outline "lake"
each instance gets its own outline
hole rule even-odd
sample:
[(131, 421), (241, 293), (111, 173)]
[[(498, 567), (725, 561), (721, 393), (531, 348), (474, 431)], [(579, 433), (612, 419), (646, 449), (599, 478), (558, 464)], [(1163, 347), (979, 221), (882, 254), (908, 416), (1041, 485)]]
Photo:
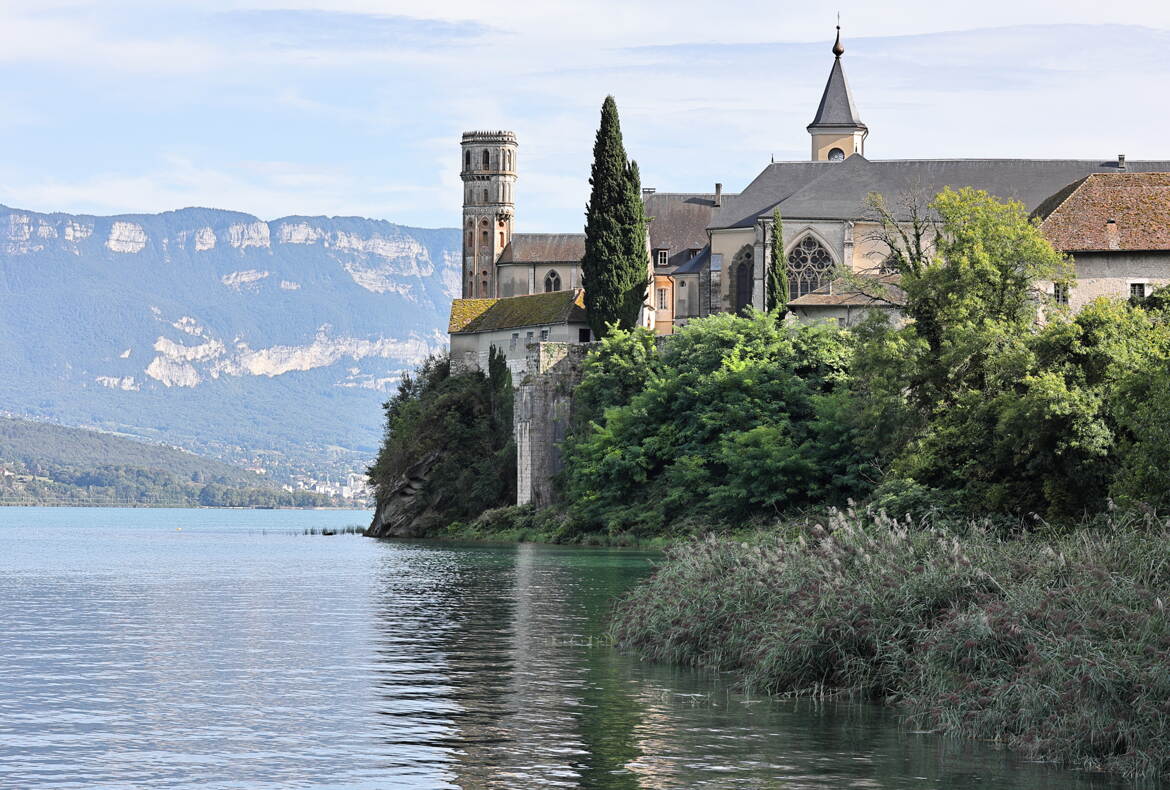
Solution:
[(376, 541), (355, 535), (315, 536), (305, 531), (366, 525), (365, 512), (34, 508), (0, 508), (0, 788), (235, 788), (724, 788), (1121, 788), (1121, 780), (1029, 763), (991, 746), (907, 732), (881, 707), (744, 698), (719, 676), (639, 663), (617, 653), (602, 639), (613, 598), (652, 570), (655, 554), (618, 550)]

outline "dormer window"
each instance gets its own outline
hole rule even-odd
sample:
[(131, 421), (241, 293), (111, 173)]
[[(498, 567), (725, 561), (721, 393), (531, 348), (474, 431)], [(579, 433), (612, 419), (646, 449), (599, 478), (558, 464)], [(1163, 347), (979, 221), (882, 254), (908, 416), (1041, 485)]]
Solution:
[(835, 147), (830, 150), (828, 154), (828, 161), (843, 161), (845, 158), (845, 154), (843, 150)]
[(666, 249), (659, 249), (655, 251), (655, 257), (656, 265), (660, 266), (664, 266), (668, 265), (669, 251)]

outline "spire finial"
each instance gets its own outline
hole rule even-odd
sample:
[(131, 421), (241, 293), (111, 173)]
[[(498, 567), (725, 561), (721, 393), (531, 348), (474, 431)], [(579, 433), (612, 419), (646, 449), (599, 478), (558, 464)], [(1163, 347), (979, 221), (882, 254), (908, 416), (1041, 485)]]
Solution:
[(838, 58), (843, 54), (845, 50), (841, 43), (840, 24), (840, 15), (838, 11), (837, 18), (837, 24), (836, 28), (837, 34), (835, 43), (832, 49), (833, 54)]

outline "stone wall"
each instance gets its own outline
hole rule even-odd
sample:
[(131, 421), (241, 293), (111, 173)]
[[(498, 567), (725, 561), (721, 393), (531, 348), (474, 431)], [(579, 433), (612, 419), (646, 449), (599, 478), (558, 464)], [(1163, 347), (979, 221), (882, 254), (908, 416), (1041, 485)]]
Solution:
[(532, 504), (538, 507), (548, 507), (556, 499), (553, 479), (563, 466), (560, 444), (564, 440), (570, 424), (572, 409), (572, 392), (581, 379), (582, 362), (596, 343), (582, 344), (539, 342), (528, 345), (525, 374), (519, 379), (515, 394), (514, 413), (514, 429), (517, 452), (517, 505)]

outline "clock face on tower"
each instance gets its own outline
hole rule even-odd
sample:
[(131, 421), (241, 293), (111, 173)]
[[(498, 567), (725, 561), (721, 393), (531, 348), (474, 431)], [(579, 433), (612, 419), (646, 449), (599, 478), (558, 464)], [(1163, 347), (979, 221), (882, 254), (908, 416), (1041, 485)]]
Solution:
[(828, 161), (842, 161), (846, 158), (843, 150), (839, 148), (834, 148), (829, 151), (828, 156)]

